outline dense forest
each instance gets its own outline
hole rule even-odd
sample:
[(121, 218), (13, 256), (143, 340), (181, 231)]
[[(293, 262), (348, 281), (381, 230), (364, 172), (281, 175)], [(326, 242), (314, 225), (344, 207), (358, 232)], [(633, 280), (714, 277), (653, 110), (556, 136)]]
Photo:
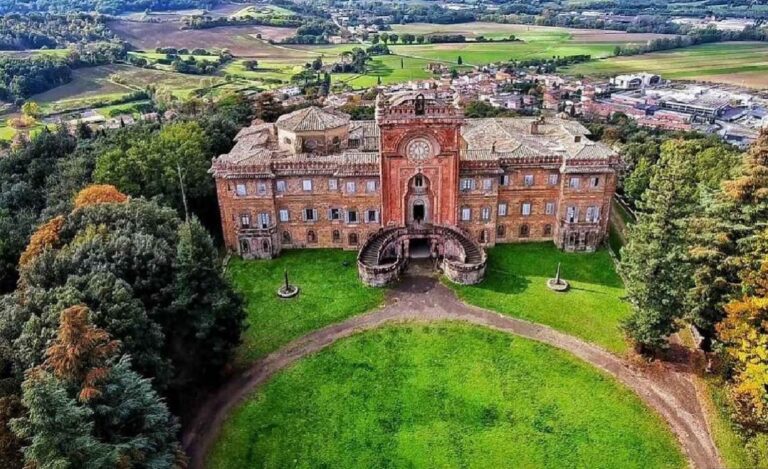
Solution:
[(244, 316), (241, 300), (221, 274), (218, 252), (205, 226), (218, 226), (214, 185), (208, 171), (212, 156), (228, 150), (237, 131), (249, 120), (251, 109), (247, 101), (236, 95), (224, 95), (217, 104), (177, 108), (180, 117), (170, 122), (141, 123), (135, 126), (94, 133), (83, 125), (73, 136), (65, 130), (45, 131), (0, 161), (0, 276), (5, 296), (0, 296), (0, 457), (4, 468), (39, 467), (183, 467), (184, 458), (178, 442), (178, 428), (201, 394), (218, 383), (240, 339)]
[(102, 42), (76, 46), (72, 48), (65, 56), (49, 55), (35, 55), (30, 57), (12, 56), (0, 56), (0, 101), (13, 102), (64, 84), (70, 81), (73, 68), (110, 63), (125, 57), (125, 45), (120, 43), (106, 43)]
[(156, 10), (160, 11), (195, 8), (208, 9), (220, 2), (216, 0), (34, 0), (30, 1), (14, 0), (0, 0), (0, 14), (11, 13), (46, 12), (96, 12), (110, 14), (117, 14), (128, 11), (135, 11)]
[(81, 14), (56, 15), (48, 14), (30, 14), (26, 15), (11, 14), (0, 17), (0, 50), (13, 50), (66, 48), (69, 44), (102, 41), (115, 41), (115, 36), (108, 29), (102, 17), (93, 15)]

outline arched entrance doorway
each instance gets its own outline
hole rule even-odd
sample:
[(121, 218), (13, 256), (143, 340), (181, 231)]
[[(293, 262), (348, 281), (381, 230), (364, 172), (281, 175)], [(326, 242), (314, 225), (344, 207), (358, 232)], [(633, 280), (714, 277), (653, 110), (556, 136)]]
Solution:
[(405, 199), (406, 217), (406, 224), (410, 226), (415, 225), (424, 225), (433, 223), (432, 210), (432, 203), (433, 199), (429, 179), (424, 175), (420, 173), (413, 176), (408, 183), (408, 188)]

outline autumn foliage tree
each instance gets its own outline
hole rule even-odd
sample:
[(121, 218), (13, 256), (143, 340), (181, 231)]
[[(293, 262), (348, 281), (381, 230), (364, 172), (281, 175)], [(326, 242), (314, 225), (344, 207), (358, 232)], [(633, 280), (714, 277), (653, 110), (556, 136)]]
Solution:
[(41, 225), (32, 235), (26, 249), (21, 255), (19, 263), (23, 266), (29, 263), (32, 259), (36, 257), (46, 249), (51, 247), (58, 241), (61, 228), (64, 222), (64, 217), (58, 216)]
[(117, 352), (119, 348), (119, 341), (111, 340), (108, 333), (90, 324), (89, 317), (90, 311), (86, 306), (78, 305), (65, 309), (61, 314), (58, 333), (56, 339), (46, 352), (46, 360), (43, 366), (51, 370), (57, 378), (76, 383), (80, 389), (79, 396), (80, 401), (88, 401), (101, 394), (98, 386), (108, 373), (108, 362)]
[(94, 184), (82, 189), (76, 196), (74, 200), (74, 208), (76, 209), (87, 205), (91, 205), (101, 203), (122, 203), (127, 200), (127, 196), (117, 190), (115, 186), (107, 184)]

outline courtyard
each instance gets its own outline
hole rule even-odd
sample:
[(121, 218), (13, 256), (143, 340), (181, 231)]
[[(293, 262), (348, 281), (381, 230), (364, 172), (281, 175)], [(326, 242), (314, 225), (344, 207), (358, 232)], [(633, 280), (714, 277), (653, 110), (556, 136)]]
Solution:
[[(250, 324), (237, 365), (250, 367), (211, 398), (183, 439), (193, 468), (266, 467), (503, 467), (514, 460), (527, 467), (580, 467), (684, 467), (687, 460), (706, 465), (718, 457), (711, 438), (699, 439), (705, 420), (698, 400), (689, 398), (693, 386), (682, 372), (663, 377), (634, 367), (623, 358), (628, 349), (618, 324), (630, 312), (622, 299), (624, 288), (607, 250), (589, 254), (565, 254), (547, 242), (498, 246), (489, 250), (487, 280), (475, 286), (452, 286), (423, 270), (411, 273), (398, 285), (388, 289), (365, 288), (356, 276), (355, 253), (322, 249), (285, 252), (271, 261), (232, 261), (229, 266), (230, 277), (246, 298)], [(296, 299), (280, 300), (275, 294), (286, 270), (301, 291)], [(545, 285), (559, 264), (572, 289), (565, 293), (550, 292)]]

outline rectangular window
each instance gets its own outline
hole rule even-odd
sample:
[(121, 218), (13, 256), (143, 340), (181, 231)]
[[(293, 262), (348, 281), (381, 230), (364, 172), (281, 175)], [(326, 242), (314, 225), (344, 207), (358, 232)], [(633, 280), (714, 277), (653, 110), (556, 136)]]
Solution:
[(591, 180), (591, 187), (595, 188), (600, 186), (600, 178), (598, 177), (592, 177)]
[(545, 214), (550, 215), (554, 214), (555, 206), (554, 202), (547, 202), (545, 205)]
[(288, 222), (290, 217), (289, 216), (289, 210), (285, 209), (280, 209), (279, 212), (279, 220), (282, 222)]
[(489, 179), (483, 179), (483, 189), (484, 191), (488, 191), (492, 190), (493, 182), (493, 180), (488, 178)]
[(509, 175), (505, 174), (504, 174), (500, 176), (500, 180), (499, 182), (501, 186), (508, 186), (510, 180)]
[(240, 224), (242, 228), (250, 228), (250, 216), (247, 214), (242, 214), (240, 217)]
[(247, 194), (247, 189), (245, 184), (241, 183), (237, 184), (236, 185), (236, 195), (239, 196), (246, 196)]
[(305, 191), (312, 191), (312, 180), (310, 179), (306, 179), (302, 181), (302, 189)]
[(471, 209), (469, 208), (462, 208), (461, 211), (461, 220), (464, 221), (470, 221), (471, 219)]
[(276, 191), (282, 193), (286, 191), (286, 181), (282, 180), (278, 180), (277, 182), (276, 180)]
[(580, 178), (576, 177), (571, 177), (569, 180), (569, 187), (572, 188), (579, 188), (580, 184)]
[(341, 219), (341, 210), (338, 208), (331, 208), (329, 211), (329, 220), (334, 221), (342, 220)]
[(368, 210), (366, 213), (366, 222), (370, 223), (374, 223), (378, 222), (378, 212), (375, 210)]
[(566, 217), (566, 221), (570, 223), (574, 223), (577, 222), (577, 218), (578, 216), (576, 207), (569, 207), (567, 208)]
[(270, 217), (269, 213), (260, 213), (259, 216), (259, 224), (261, 229), (264, 229), (269, 228), (270, 224)]
[(305, 209), (304, 212), (304, 217), (305, 221), (315, 221), (317, 220), (316, 211), (315, 209)]
[(258, 183), (257, 184), (257, 193), (260, 195), (265, 195), (267, 192), (267, 187), (265, 183), (261, 182), (260, 182)]
[(505, 203), (500, 203), (498, 206), (498, 216), (506, 216), (507, 214), (507, 204)]
[(592, 223), (597, 223), (599, 220), (599, 207), (594, 206), (596, 207), (588, 207), (586, 213), (586, 219), (585, 221)]
[(334, 178), (332, 178), (328, 180), (328, 187), (329, 191), (334, 191), (338, 190), (338, 180)]
[(549, 185), (556, 185), (558, 182), (559, 178), (558, 174), (550, 174), (548, 179)]
[(486, 221), (490, 220), (491, 216), (491, 212), (490, 208), (484, 206), (481, 210), (481, 220)]
[(534, 176), (532, 175), (525, 175), (524, 178), (524, 186), (526, 187), (530, 187), (534, 185)]
[(346, 191), (348, 194), (352, 194), (356, 192), (356, 185), (354, 181), (348, 181), (346, 184)]
[(376, 191), (376, 181), (374, 180), (370, 180), (366, 182), (366, 192), (371, 193)]
[(463, 191), (469, 191), (473, 189), (474, 187), (474, 180), (470, 178), (462, 178), (460, 181), (460, 190)]
[(348, 210), (347, 213), (347, 222), (351, 224), (356, 223), (358, 223), (358, 218), (356, 210)]
[(521, 208), (521, 212), (523, 216), (527, 216), (531, 214), (531, 203), (527, 202), (526, 202), (524, 203), (523, 203)]

